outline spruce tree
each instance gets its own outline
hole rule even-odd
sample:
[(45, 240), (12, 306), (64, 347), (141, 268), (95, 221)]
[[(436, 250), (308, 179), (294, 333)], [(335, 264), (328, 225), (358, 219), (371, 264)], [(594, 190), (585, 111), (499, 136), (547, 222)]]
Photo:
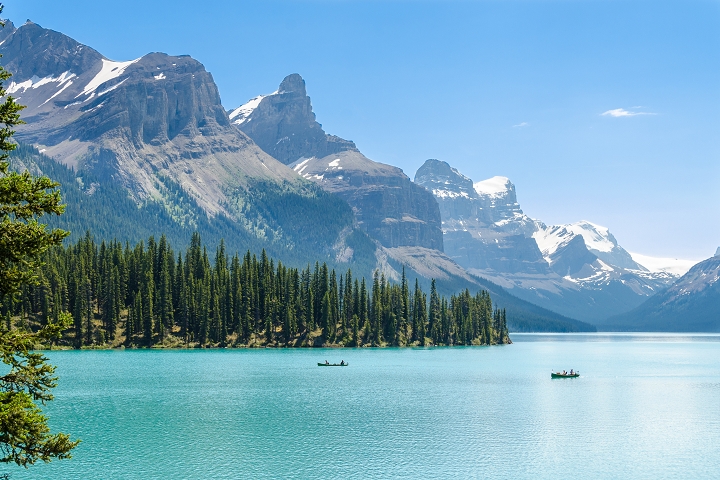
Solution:
[[(0, 381), (0, 462), (29, 466), (40, 460), (47, 462), (56, 459), (70, 458), (70, 452), (80, 442), (72, 440), (64, 433), (52, 434), (39, 406), (53, 399), (51, 392), (58, 382), (54, 375), (55, 367), (47, 363), (48, 359), (34, 350), (36, 343), (47, 343), (58, 337), (71, 321), (67, 315), (61, 314), (58, 323), (48, 323), (36, 332), (13, 330), (9, 324), (6, 329), (0, 329), (0, 358), (5, 365)], [(19, 114), (23, 107), (16, 103), (13, 97), (7, 94), (4, 83), (12, 75), (0, 66), (0, 99), (4, 99), (0, 106), (0, 198), (0, 297), (3, 305), (24, 286), (37, 282), (41, 255), (53, 246), (59, 245), (69, 232), (56, 229), (49, 231), (37, 219), (44, 215), (61, 215), (64, 209), (56, 183), (46, 177), (34, 177), (28, 172), (18, 173), (9, 171), (8, 154), (17, 146), (12, 142), (13, 128), (22, 123)]]

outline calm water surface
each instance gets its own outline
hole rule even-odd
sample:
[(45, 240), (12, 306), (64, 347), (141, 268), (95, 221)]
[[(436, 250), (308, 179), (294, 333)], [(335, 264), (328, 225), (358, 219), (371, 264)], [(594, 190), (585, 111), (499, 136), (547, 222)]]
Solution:
[[(12, 478), (113, 479), (326, 478), (719, 478), (720, 466), (720, 337), (709, 335), (514, 335), (514, 345), (494, 347), (407, 349), (151, 351), (49, 352), (61, 378), (54, 403), (47, 408), (53, 429), (69, 432), (83, 440), (72, 459), (26, 469), (9, 468)], [(579, 369), (581, 378), (550, 380), (551, 369)], [(347, 368), (317, 368), (317, 361), (349, 361)]]

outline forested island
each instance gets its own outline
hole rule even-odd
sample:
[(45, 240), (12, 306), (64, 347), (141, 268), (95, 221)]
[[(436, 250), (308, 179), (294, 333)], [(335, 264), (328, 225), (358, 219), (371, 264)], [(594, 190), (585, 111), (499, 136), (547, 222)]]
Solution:
[(300, 269), (288, 267), (262, 253), (259, 258), (248, 251), (242, 256), (229, 256), (222, 241), (211, 256), (196, 232), (185, 255), (175, 253), (164, 235), (158, 241), (152, 237), (133, 246), (116, 241), (96, 243), (89, 233), (74, 245), (55, 247), (45, 253), (37, 285), (24, 285), (18, 297), (4, 299), (1, 311), (6, 329), (14, 327), (31, 328), (57, 321), (62, 312), (72, 313), (73, 325), (54, 346), (71, 348), (154, 347), (263, 347), (479, 345), (510, 343), (504, 310), (494, 309), (489, 295), (485, 290), (473, 295), (467, 290), (447, 298), (438, 294), (433, 280), (429, 295), (422, 291), (417, 282), (411, 288), (404, 272), (399, 283), (393, 283), (377, 272), (370, 281), (354, 277), (351, 271), (338, 274), (324, 263)]

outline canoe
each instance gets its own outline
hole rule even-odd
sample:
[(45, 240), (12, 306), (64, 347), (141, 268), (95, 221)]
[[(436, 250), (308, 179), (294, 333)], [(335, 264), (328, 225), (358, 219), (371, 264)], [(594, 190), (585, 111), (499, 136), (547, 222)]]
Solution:
[(580, 376), (578, 371), (577, 372), (573, 374), (551, 373), (551, 378), (575, 378)]
[(318, 363), (318, 366), (322, 366), (326, 367), (333, 366), (348, 366), (348, 363), (338, 364), (334, 364)]

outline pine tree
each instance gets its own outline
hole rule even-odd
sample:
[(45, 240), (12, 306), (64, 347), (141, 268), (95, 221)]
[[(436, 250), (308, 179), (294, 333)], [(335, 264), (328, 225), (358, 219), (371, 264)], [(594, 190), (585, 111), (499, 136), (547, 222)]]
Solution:
[[(1, 462), (12, 462), (26, 467), (40, 460), (47, 462), (56, 459), (70, 458), (70, 452), (80, 442), (72, 440), (64, 433), (51, 434), (45, 417), (37, 403), (44, 404), (53, 399), (51, 392), (57, 383), (53, 367), (45, 356), (35, 351), (36, 343), (48, 343), (58, 337), (63, 329), (70, 325), (71, 319), (63, 313), (57, 323), (48, 323), (35, 333), (8, 328), (0, 330), (0, 358), (5, 365), (0, 380), (0, 442)], [(45, 177), (34, 177), (28, 172), (19, 173), (9, 171), (8, 153), (17, 147), (12, 141), (13, 128), (22, 123), (19, 114), (22, 108), (4, 88), (4, 83), (12, 75), (0, 66), (0, 99), (4, 99), (0, 106), (0, 177), (0, 297), (3, 306), (26, 285), (37, 284), (41, 255), (53, 246), (59, 245), (69, 233), (58, 229), (47, 231), (45, 225), (39, 223), (38, 218), (44, 215), (61, 215), (64, 209), (56, 183)]]

